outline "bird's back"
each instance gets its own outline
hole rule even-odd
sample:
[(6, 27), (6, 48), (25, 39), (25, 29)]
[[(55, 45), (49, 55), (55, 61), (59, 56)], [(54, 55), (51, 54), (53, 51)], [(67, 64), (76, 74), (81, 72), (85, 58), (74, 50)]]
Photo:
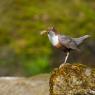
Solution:
[(73, 50), (78, 50), (78, 48), (76, 42), (71, 38), (67, 36), (61, 35), (63, 36), (59, 35), (59, 40), (60, 44), (61, 44), (68, 49)]

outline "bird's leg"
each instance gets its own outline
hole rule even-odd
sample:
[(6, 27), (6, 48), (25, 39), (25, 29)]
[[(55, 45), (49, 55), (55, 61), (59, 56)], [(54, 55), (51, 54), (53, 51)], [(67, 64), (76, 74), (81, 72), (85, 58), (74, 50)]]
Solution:
[(67, 52), (67, 54), (65, 58), (64, 65), (66, 63), (69, 56), (69, 52)]
[(64, 65), (64, 63), (65, 65), (69, 56), (69, 53), (71, 52), (67, 52), (67, 54), (65, 58), (65, 60), (63, 64), (61, 64), (59, 68), (63, 67)]

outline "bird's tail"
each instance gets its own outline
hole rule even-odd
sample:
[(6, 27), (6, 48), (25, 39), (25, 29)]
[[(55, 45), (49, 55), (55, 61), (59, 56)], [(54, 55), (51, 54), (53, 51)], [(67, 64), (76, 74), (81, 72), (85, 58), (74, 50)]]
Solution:
[(83, 36), (83, 39), (86, 39), (90, 37), (90, 35), (87, 35)]
[(77, 45), (79, 45), (86, 39), (90, 37), (90, 35), (87, 35), (83, 36), (79, 38), (74, 38), (75, 41)]

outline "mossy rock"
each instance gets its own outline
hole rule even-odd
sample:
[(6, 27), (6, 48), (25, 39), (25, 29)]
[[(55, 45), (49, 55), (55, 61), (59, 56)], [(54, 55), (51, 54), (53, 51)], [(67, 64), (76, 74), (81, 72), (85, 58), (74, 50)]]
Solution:
[(70, 64), (68, 63), (63, 65), (59, 68), (54, 69), (52, 73), (51, 74), (50, 81), (49, 85), (50, 83), (50, 95), (95, 95), (95, 68), (91, 68), (85, 65), (81, 64)]

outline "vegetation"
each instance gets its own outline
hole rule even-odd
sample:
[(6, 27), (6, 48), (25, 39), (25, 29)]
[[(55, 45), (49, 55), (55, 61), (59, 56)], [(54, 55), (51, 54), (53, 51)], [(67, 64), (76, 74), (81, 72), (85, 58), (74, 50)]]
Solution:
[[(56, 61), (56, 56), (55, 58), (56, 53), (54, 49), (53, 52), (49, 42), (47, 38), (43, 37), (40, 36), (40, 31), (45, 29), (49, 26), (54, 25), (57, 29), (58, 31), (62, 31), (63, 34), (69, 35), (74, 37), (78, 37), (87, 34), (91, 35), (91, 40), (89, 41), (87, 46), (83, 49), (82, 50), (83, 52), (81, 58), (78, 55), (79, 60), (78, 62), (90, 63), (94, 63), (95, 59), (94, 57), (95, 55), (95, 41), (94, 43), (95, 37), (95, 31), (94, 33), (95, 27), (94, 28), (95, 20), (95, 1), (93, 0), (56, 0), (58, 1), (52, 0), (4, 0), (0, 0), (0, 74), (3, 75), (28, 75), (28, 76), (39, 73), (46, 72), (50, 71), (50, 66), (51, 60)], [(86, 51), (84, 51), (85, 49), (86, 47)], [(53, 56), (51, 55), (54, 54)]]

